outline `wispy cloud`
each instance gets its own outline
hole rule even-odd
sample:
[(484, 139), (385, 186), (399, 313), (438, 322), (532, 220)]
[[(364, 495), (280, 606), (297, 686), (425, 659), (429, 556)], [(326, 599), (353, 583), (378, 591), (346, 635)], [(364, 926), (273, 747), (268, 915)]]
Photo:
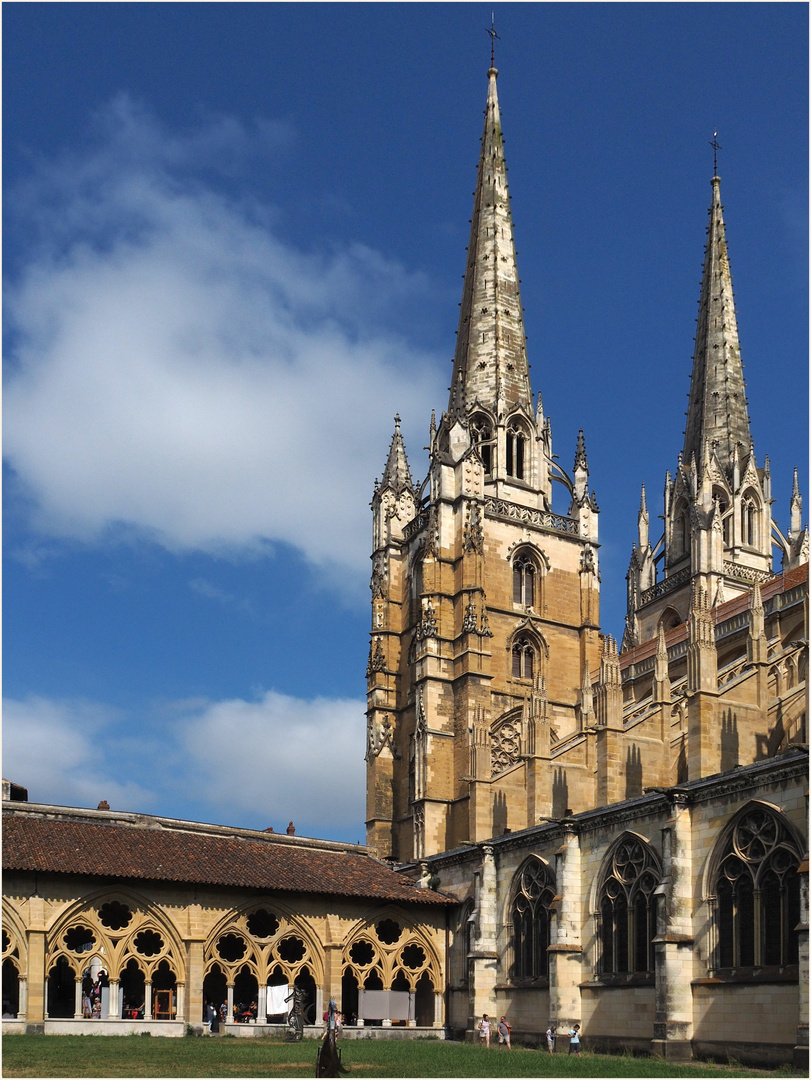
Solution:
[(366, 577), (368, 510), (362, 497), (384, 462), (395, 410), (424, 423), (425, 402), (436, 398), (441, 366), (388, 328), (391, 313), (417, 307), (430, 294), (429, 282), (364, 246), (300, 251), (275, 233), (275, 210), (234, 195), (212, 179), (210, 162), (219, 156), (232, 164), (286, 136), (271, 127), (257, 133), (222, 119), (184, 138), (170, 137), (144, 112), (122, 98), (102, 117), (100, 138), (89, 153), (43, 166), (23, 192), (11, 192), (6, 209), (31, 230), (28, 261), (16, 268), (5, 298), (11, 345), (5, 395), (5, 454), (32, 512), (31, 523), (44, 535), (92, 542), (133, 530), (172, 550), (260, 550), (269, 543), (288, 542), (337, 579)]

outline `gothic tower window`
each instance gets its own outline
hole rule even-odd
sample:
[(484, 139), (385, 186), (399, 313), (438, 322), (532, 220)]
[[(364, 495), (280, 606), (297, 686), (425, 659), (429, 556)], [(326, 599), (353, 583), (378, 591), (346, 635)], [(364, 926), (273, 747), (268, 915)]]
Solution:
[(514, 678), (531, 680), (535, 675), (536, 659), (534, 646), (528, 635), (520, 635), (513, 643), (511, 652), (512, 658), (512, 674)]
[(674, 556), (678, 557), (684, 554), (689, 554), (690, 548), (690, 523), (689, 512), (685, 504), (681, 504), (674, 513), (672, 535), (672, 552)]
[(506, 448), (506, 471), (509, 476), (524, 480), (526, 438), (524, 432), (516, 426), (510, 426), (507, 431)]
[(536, 591), (537, 565), (529, 555), (521, 554), (513, 561), (513, 603), (525, 607), (531, 607), (535, 605)]
[(489, 475), (492, 470), (492, 429), (489, 419), (481, 414), (477, 414), (470, 420), (470, 433), (472, 443), (476, 445), (483, 464), (485, 473)]
[(717, 503), (718, 511), (721, 517), (722, 526), (723, 542), (726, 547), (731, 543), (730, 528), (731, 517), (728, 513), (729, 507), (729, 502), (725, 492), (714, 487), (713, 492), (713, 499)]
[(769, 807), (756, 805), (741, 813), (721, 841), (714, 878), (716, 915), (716, 967), (724, 969), (798, 964), (798, 935), (795, 930), (800, 920), (800, 904), (799, 851), (785, 823)]
[(549, 866), (539, 858), (532, 856), (517, 873), (514, 885), (513, 900), (510, 908), (513, 936), (513, 959), (510, 974), (512, 981), (524, 981), (548, 978), (548, 949), (550, 942), (550, 928), (556, 891), (554, 875)]
[(638, 838), (630, 835), (620, 839), (607, 857), (603, 872), (603, 879), (599, 892), (599, 909), (598, 918), (602, 951), (600, 966), (601, 973), (606, 975), (654, 971), (653, 940), (656, 930), (654, 891), (662, 880), (658, 859), (650, 846)]
[(741, 540), (742, 544), (753, 547), (757, 545), (757, 506), (754, 499), (750, 496), (745, 496), (742, 501), (741, 506)]

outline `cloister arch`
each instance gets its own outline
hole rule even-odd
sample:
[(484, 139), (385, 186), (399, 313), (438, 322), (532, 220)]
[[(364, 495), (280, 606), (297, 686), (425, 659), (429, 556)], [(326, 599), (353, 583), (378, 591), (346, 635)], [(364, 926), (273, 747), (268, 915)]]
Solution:
[(324, 983), (325, 967), (322, 946), (305, 923), (291, 909), (275, 900), (258, 899), (225, 915), (209, 934), (204, 947), (204, 997), (221, 1004), (223, 988), (230, 1002), (229, 1008), (254, 1006), (261, 1022), (268, 1016), (282, 1016), (289, 1008), (283, 1003), (287, 992), (273, 989), (297, 986), (305, 990), (304, 1011), (309, 1023), (315, 1018), (316, 987)]
[(342, 988), (344, 1013), (351, 1013), (353, 1001), (356, 1008), (358, 989), (398, 990), (415, 994), (415, 1018), (418, 1026), (431, 1026), (434, 1019), (434, 1002), (443, 985), (441, 961), (430, 939), (398, 907), (380, 910), (356, 923), (346, 936), (342, 950)]
[[(80, 899), (65, 910), (49, 929), (46, 944), (46, 967), (49, 983), (49, 1015), (76, 1015), (81, 991), (76, 989), (91, 970), (95, 976), (102, 968), (111, 987), (111, 1015), (119, 1016), (119, 988), (123, 993), (125, 1014), (134, 1011), (143, 1016), (152, 1014), (153, 991), (164, 991), (164, 997), (153, 999), (161, 1004), (161, 1018), (171, 1019), (176, 1015), (178, 987), (185, 984), (184, 949), (176, 930), (162, 911), (136, 892), (119, 888), (100, 890)], [(70, 989), (74, 1001), (66, 1000)]]

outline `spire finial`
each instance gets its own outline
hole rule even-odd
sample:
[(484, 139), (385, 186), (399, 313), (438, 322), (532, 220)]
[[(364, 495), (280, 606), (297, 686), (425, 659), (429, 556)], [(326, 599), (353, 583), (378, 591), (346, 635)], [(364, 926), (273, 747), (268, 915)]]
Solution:
[(714, 169), (713, 176), (717, 177), (718, 173), (717, 166), (717, 153), (719, 149), (723, 149), (717, 140), (717, 131), (714, 131), (713, 136), (713, 140), (709, 143), (713, 147), (714, 155)]
[(490, 68), (495, 69), (494, 56), (494, 47), (495, 39), (501, 37), (495, 32), (494, 17), (494, 11), (491, 10), (491, 28), (486, 29), (486, 33), (491, 37), (491, 61)]

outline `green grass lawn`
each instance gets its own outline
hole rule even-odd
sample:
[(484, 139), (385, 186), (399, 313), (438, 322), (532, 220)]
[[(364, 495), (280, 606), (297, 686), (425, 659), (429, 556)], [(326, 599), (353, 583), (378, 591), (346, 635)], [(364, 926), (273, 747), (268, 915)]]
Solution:
[[(231, 1037), (164, 1038), (135, 1035), (114, 1037), (11, 1035), (3, 1040), (3, 1077), (314, 1077), (317, 1041), (288, 1044), (281, 1040)], [(344, 1041), (341, 1045), (344, 1066), (348, 1068), (347, 1078), (406, 1077), (701, 1077), (784, 1076), (798, 1075), (785, 1070), (775, 1073), (703, 1064), (676, 1066), (652, 1059), (585, 1054), (579, 1059), (516, 1047), (510, 1052), (436, 1040), (390, 1041), (368, 1039)]]

